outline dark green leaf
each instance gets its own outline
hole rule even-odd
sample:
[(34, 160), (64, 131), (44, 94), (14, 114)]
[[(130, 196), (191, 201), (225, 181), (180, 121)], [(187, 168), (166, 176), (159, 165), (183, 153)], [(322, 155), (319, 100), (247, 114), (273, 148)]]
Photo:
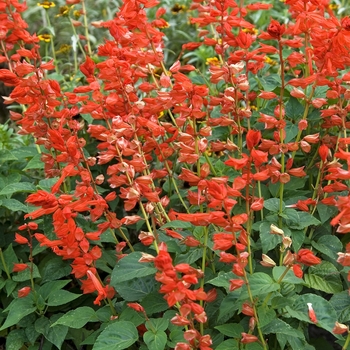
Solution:
[(342, 251), (343, 249), (343, 245), (339, 239), (338, 237), (331, 235), (325, 235), (320, 237), (320, 239), (316, 242), (312, 241), (312, 246), (320, 252), (333, 259), (335, 261), (338, 257), (337, 253)]
[(80, 328), (84, 327), (86, 323), (90, 322), (94, 322), (98, 321), (98, 319), (96, 315), (96, 312), (90, 307), (84, 306), (68, 312), (64, 315), (59, 318), (51, 327), (55, 326), (56, 325), (63, 325), (72, 328)]
[(1, 204), (0, 206), (4, 207), (10, 210), (15, 212), (22, 211), (22, 212), (27, 213), (28, 211), (28, 207), (19, 201), (15, 199), (3, 199), (1, 200)]
[(158, 283), (155, 281), (154, 276), (148, 276), (144, 277), (135, 278), (134, 280), (130, 280), (125, 282), (118, 283), (115, 288), (122, 298), (123, 298), (127, 301), (137, 301), (141, 300), (148, 295), (148, 294), (157, 290)]
[(167, 223), (160, 227), (160, 229), (170, 228), (174, 228), (189, 229), (193, 228), (193, 225), (191, 223), (179, 220), (175, 220), (168, 223)]
[(41, 161), (41, 156), (42, 155), (38, 154), (31, 159), (23, 170), (23, 171), (31, 169), (44, 169), (44, 162)]
[(294, 328), (287, 323), (280, 319), (274, 319), (268, 324), (264, 326), (263, 326), (262, 330), (263, 334), (269, 334), (271, 333), (276, 334), (280, 333), (289, 336), (297, 337), (303, 339), (304, 339), (304, 333), (299, 330)]
[[(30, 268), (27, 268), (27, 269), (17, 273), (13, 273), (12, 281), (19, 282), (27, 281), (31, 279), (31, 273)], [(33, 268), (32, 275), (33, 278), (41, 278), (38, 268), (35, 264), (33, 264)]]
[(162, 318), (154, 319), (156, 318), (152, 318), (145, 322), (145, 324), (146, 328), (150, 331), (154, 330), (159, 331), (165, 331), (168, 327), (169, 321), (166, 319)]
[[(280, 208), (280, 199), (276, 198), (271, 198), (264, 201), (264, 208), (265, 208), (270, 211), (276, 213), (278, 213)], [(286, 210), (285, 209), (285, 205), (283, 201), (282, 206), (282, 211)]]
[(151, 293), (146, 296), (142, 301), (141, 304), (145, 309), (147, 315), (151, 315), (155, 313), (164, 311), (168, 309), (168, 305), (165, 299), (161, 297), (160, 296), (159, 292), (157, 291), (158, 292)]
[(32, 313), (36, 310), (36, 308), (33, 304), (32, 300), (32, 296), (30, 293), (29, 295), (23, 298), (14, 299), (4, 311), (9, 311), (9, 313), (5, 321), (5, 322), (0, 329), (0, 331), (10, 327), (16, 324), (23, 318), (28, 315)]
[(142, 255), (141, 252), (133, 252), (117, 262), (113, 270), (111, 278), (111, 284), (115, 289), (121, 283), (127, 281), (133, 280), (142, 277), (155, 274), (156, 270), (151, 264), (147, 263), (140, 263), (139, 261)]
[(163, 331), (158, 331), (154, 332), (150, 331), (144, 332), (143, 339), (148, 347), (148, 349), (157, 350), (164, 350), (167, 340), (167, 336), (165, 332)]
[(244, 332), (244, 327), (243, 329), (242, 325), (235, 323), (229, 323), (221, 325), (214, 327), (214, 328), (218, 330), (218, 331), (226, 336), (234, 338), (239, 338), (241, 337), (241, 333)]
[(336, 313), (333, 307), (330, 302), (319, 296), (314, 294), (304, 294), (297, 298), (292, 306), (286, 306), (289, 315), (301, 321), (312, 323), (309, 317), (308, 312), (308, 308), (307, 303), (312, 303), (313, 308), (315, 312), (318, 322), (317, 324), (321, 327), (331, 332), (337, 319)]
[(44, 284), (39, 288), (38, 292), (42, 297), (46, 301), (49, 296), (49, 295), (61, 289), (68, 284), (72, 280), (61, 280), (57, 281), (51, 281)]
[(78, 294), (75, 294), (65, 290), (60, 289), (50, 294), (48, 298), (47, 305), (50, 306), (58, 306), (63, 305), (72, 301), (80, 297), (82, 295)]
[(24, 344), (27, 340), (27, 338), (23, 329), (15, 329), (11, 331), (10, 331), (8, 335), (6, 337), (6, 350), (20, 350)]
[[(282, 282), (286, 282), (294, 284), (303, 284), (304, 282), (302, 278), (300, 278), (296, 277), (292, 270), (290, 268), (287, 273), (283, 278)], [(286, 271), (286, 267), (284, 266), (275, 266), (272, 271), (273, 277), (276, 282), (280, 279), (281, 275)]]
[(18, 192), (34, 192), (36, 191), (36, 187), (31, 183), (27, 182), (23, 182), (19, 183), (11, 184), (8, 185), (0, 191), (0, 195), (11, 195)]
[(93, 347), (93, 350), (119, 350), (128, 349), (132, 345), (138, 340), (138, 333), (136, 328), (134, 324), (130, 322), (126, 321), (117, 321), (107, 326), (101, 333), (98, 337)]
[(263, 253), (265, 254), (269, 251), (273, 249), (279, 244), (282, 242), (282, 237), (278, 235), (270, 233), (270, 229), (271, 223), (265, 221), (261, 223), (259, 227), (260, 237), (262, 248)]
[(35, 330), (39, 333), (43, 334), (47, 340), (53, 344), (59, 349), (61, 349), (61, 347), (64, 341), (68, 331), (68, 327), (61, 325), (59, 325), (53, 326), (53, 322), (47, 318), (43, 316), (35, 321)]
[(239, 340), (233, 339), (228, 339), (230, 340), (226, 340), (220, 344), (219, 345), (216, 349), (217, 350), (238, 350), (240, 349), (239, 345)]

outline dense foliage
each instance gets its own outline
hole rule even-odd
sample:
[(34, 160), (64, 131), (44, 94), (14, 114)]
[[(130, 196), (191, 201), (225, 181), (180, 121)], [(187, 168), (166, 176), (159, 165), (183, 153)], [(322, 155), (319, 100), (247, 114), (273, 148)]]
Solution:
[[(2, 306), (0, 335), (6, 338), (6, 350), (62, 349), (219, 350), (281, 350), (349, 348), (350, 297), (348, 292), (350, 257), (349, 135), (350, 87), (350, 18), (345, 3), (324, 0), (291, 0), (264, 2), (237, 0), (195, 0), (181, 4), (170, 1), (145, 0), (103, 1), (72, 0), (24, 4), (18, 0), (0, 0), (0, 81), (13, 91), (4, 99), (10, 110), (10, 121), (0, 127), (0, 223), (4, 229), (0, 241), (0, 291)], [(327, 340), (312, 335), (321, 329)]]

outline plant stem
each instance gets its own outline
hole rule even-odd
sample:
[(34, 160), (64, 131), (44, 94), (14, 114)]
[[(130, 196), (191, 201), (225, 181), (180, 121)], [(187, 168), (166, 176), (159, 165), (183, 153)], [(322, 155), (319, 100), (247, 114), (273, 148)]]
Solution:
[(348, 347), (350, 343), (350, 333), (348, 333), (348, 335), (346, 339), (346, 341), (343, 347), (342, 346), (342, 350), (347, 350)]
[(0, 247), (0, 258), (6, 274), (9, 280), (10, 278), (11, 280), (11, 277), (9, 273), (8, 267), (5, 261), (2, 249)]

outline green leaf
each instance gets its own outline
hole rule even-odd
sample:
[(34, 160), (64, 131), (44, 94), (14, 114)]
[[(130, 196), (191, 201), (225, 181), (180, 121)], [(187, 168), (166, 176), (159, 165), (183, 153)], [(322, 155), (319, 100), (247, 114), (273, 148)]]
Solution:
[(137, 301), (141, 300), (149, 294), (157, 290), (158, 283), (155, 281), (154, 276), (148, 276), (144, 277), (136, 278), (134, 280), (130, 280), (125, 282), (118, 283), (115, 287), (116, 290), (120, 295), (123, 298), (127, 301)]
[(299, 223), (294, 224), (289, 226), (294, 229), (301, 230), (305, 228), (310, 226), (315, 225), (317, 226), (321, 224), (322, 223), (313, 216), (307, 212), (300, 211), (298, 214), (300, 219)]
[(340, 241), (338, 237), (331, 235), (324, 235), (326, 236), (321, 236), (320, 239), (316, 242), (312, 241), (311, 243), (313, 247), (323, 254), (333, 259), (335, 261), (338, 257), (337, 253), (342, 251), (343, 249), (343, 245), (341, 241)]
[(20, 183), (10, 184), (6, 186), (0, 191), (0, 195), (11, 195), (18, 192), (34, 192), (36, 191), (36, 187), (31, 183), (27, 182), (22, 182)]
[(163, 331), (158, 331), (154, 332), (150, 331), (144, 332), (143, 339), (148, 347), (148, 349), (157, 350), (164, 350), (167, 340), (167, 336), (165, 332)]
[(140, 263), (139, 260), (142, 256), (141, 252), (133, 252), (128, 255), (122, 259), (118, 261), (118, 262), (114, 268), (111, 277), (111, 284), (115, 289), (121, 283), (127, 281), (133, 280), (137, 278), (155, 274), (157, 270), (148, 263)]
[[(303, 284), (304, 282), (302, 278), (300, 278), (296, 277), (292, 270), (289, 269), (289, 270), (285, 276), (283, 278), (282, 283), (285, 282), (293, 284)], [(276, 282), (280, 279), (281, 275), (285, 272), (286, 268), (287, 267), (281, 266), (275, 266), (272, 271), (273, 277)]]
[(8, 335), (6, 337), (6, 350), (20, 350), (24, 344), (27, 340), (27, 338), (23, 329), (15, 329), (11, 331), (10, 331)]
[(217, 346), (216, 350), (238, 350), (240, 349), (239, 345), (239, 340), (233, 339), (228, 339), (230, 340), (226, 340)]
[(31, 159), (23, 170), (23, 171), (31, 169), (44, 169), (44, 162), (41, 161), (41, 156), (42, 155), (38, 154)]
[(304, 339), (304, 335), (302, 331), (299, 330), (294, 328), (287, 323), (280, 319), (275, 319), (266, 325), (262, 327), (262, 330), (263, 334), (272, 334), (270, 333), (276, 334), (280, 333), (289, 336), (297, 337), (303, 339)]
[[(265, 273), (259, 272), (257, 272), (251, 275), (248, 275), (248, 279), (251, 293), (251, 297), (262, 296), (274, 291), (278, 290), (281, 286), (277, 283), (275, 283), (271, 277)], [(239, 298), (240, 300), (244, 300), (249, 298), (249, 296), (246, 285), (245, 287), (243, 285), (241, 294)]]
[(327, 220), (336, 215), (337, 209), (336, 207), (331, 207), (333, 206), (326, 205), (320, 202), (317, 205), (317, 209), (320, 219), (321, 223), (325, 223)]
[(147, 315), (151, 315), (155, 313), (162, 312), (168, 309), (168, 305), (165, 299), (161, 297), (158, 291), (149, 294), (142, 300), (141, 304), (145, 309)]
[(70, 275), (71, 270), (72, 270), (70, 265), (65, 261), (61, 259), (61, 257), (54, 256), (50, 258), (50, 260), (46, 262), (42, 269), (42, 283), (55, 280), (66, 276)]
[(274, 319), (276, 318), (276, 314), (275, 311), (267, 306), (261, 305), (263, 306), (258, 307), (257, 312), (258, 310), (258, 315), (260, 326), (261, 327), (263, 327), (268, 324)]
[(51, 327), (53, 327), (56, 325), (63, 325), (72, 328), (80, 328), (84, 327), (86, 323), (91, 322), (97, 322), (98, 320), (96, 313), (91, 307), (83, 306), (85, 307), (80, 307), (76, 309), (72, 310), (68, 312), (64, 315), (59, 318)]
[(350, 297), (348, 291), (343, 291), (340, 293), (336, 294), (332, 296), (330, 300), (330, 304), (332, 305), (336, 312), (338, 316), (338, 322), (343, 323), (349, 322), (350, 320)]
[[(66, 337), (68, 331), (68, 327), (61, 325), (53, 326), (53, 322), (46, 317), (43, 316), (35, 321), (35, 330), (39, 333), (43, 334), (46, 339), (53, 344), (59, 349), (61, 349), (61, 347)], [(55, 315), (57, 319), (57, 317), (59, 315)]]
[(51, 281), (44, 284), (39, 288), (38, 292), (44, 300), (47, 300), (50, 294), (51, 294), (61, 289), (68, 284), (72, 280), (61, 280), (57, 281)]
[(171, 228), (175, 228), (190, 229), (194, 227), (191, 223), (179, 220), (176, 220), (169, 222), (161, 226), (160, 229)]
[(60, 289), (50, 294), (48, 298), (47, 305), (50, 306), (58, 306), (63, 305), (72, 301), (80, 297), (82, 295), (78, 294), (75, 294), (65, 290)]
[[(17, 273), (14, 273), (12, 277), (12, 280), (16, 282), (22, 282), (27, 281), (31, 279), (31, 273), (30, 268), (27, 268), (27, 269)], [(38, 268), (35, 264), (33, 264), (32, 277), (35, 278), (41, 278)]]
[(219, 311), (218, 320), (223, 320), (227, 319), (235, 313), (238, 309), (240, 305), (241, 304), (237, 302), (239, 290), (237, 290), (237, 291), (229, 293), (222, 301), (219, 307)]
[(279, 75), (275, 74), (272, 74), (265, 77), (260, 78), (260, 83), (262, 84), (264, 92), (265, 91), (272, 91), (277, 87), (281, 86), (281, 79)]
[(337, 319), (336, 313), (333, 307), (330, 302), (319, 296), (314, 294), (304, 294), (297, 298), (292, 306), (286, 306), (286, 309), (289, 315), (301, 321), (312, 323), (308, 315), (308, 308), (307, 303), (312, 303), (313, 308), (315, 312), (318, 321), (317, 325), (331, 332)]
[(98, 337), (93, 347), (93, 350), (121, 350), (129, 348), (132, 345), (138, 340), (138, 333), (135, 325), (130, 322), (126, 321), (117, 321), (107, 326)]
[[(285, 109), (287, 118), (296, 119), (298, 120), (303, 115), (305, 108), (299, 101), (298, 99), (291, 96), (287, 103), (286, 104)], [(288, 142), (290, 141), (285, 141)]]
[[(11, 243), (7, 248), (7, 249), (3, 251), (3, 255), (6, 266), (8, 270), (8, 272), (11, 272), (14, 265), (14, 264), (18, 263), (18, 259), (17, 256), (14, 251)], [(0, 260), (0, 267), (2, 271), (6, 271), (5, 267), (3, 265), (2, 260)]]
[(340, 274), (335, 266), (331, 263), (327, 261), (322, 261), (322, 263), (316, 266), (310, 267), (308, 271), (309, 273), (304, 275), (305, 282), (309, 288), (317, 289), (330, 294), (340, 293), (343, 289), (342, 282), (340, 278)]
[(241, 333), (244, 332), (244, 327), (243, 329), (242, 325), (235, 323), (229, 323), (213, 327), (218, 330), (218, 331), (226, 336), (233, 338), (239, 338), (241, 337)]
[[(272, 212), (277, 213), (279, 212), (280, 208), (280, 199), (278, 198), (271, 198), (264, 201), (264, 208), (265, 208)], [(285, 209), (285, 204), (283, 201), (282, 206), (282, 211), (286, 210)]]
[(292, 123), (289, 121), (287, 121), (285, 129), (286, 133), (286, 136), (284, 142), (288, 143), (289, 142), (293, 140), (297, 134), (298, 134), (299, 130), (297, 125)]
[(147, 321), (146, 321), (145, 325), (147, 329), (147, 330), (151, 331), (153, 330), (160, 331), (165, 331), (168, 327), (169, 321), (166, 319), (162, 318), (154, 319), (156, 318), (152, 318)]
[(0, 150), (0, 162), (3, 163), (11, 161), (19, 160), (18, 159), (11, 151), (5, 149), (1, 149), (3, 150)]
[(261, 223), (259, 227), (260, 237), (262, 248), (263, 253), (265, 254), (269, 251), (273, 249), (279, 244), (282, 242), (282, 237), (278, 236), (280, 235), (272, 234), (270, 233), (270, 229), (271, 223), (265, 221)]
[(36, 308), (33, 304), (32, 300), (32, 296), (31, 294), (26, 297), (22, 298), (14, 299), (4, 311), (4, 312), (9, 311), (9, 313), (5, 321), (5, 322), (0, 329), (0, 331), (1, 331), (12, 326), (16, 324), (23, 318), (28, 315), (32, 313), (36, 310)]
[(174, 264), (186, 263), (191, 265), (192, 264), (201, 258), (203, 254), (203, 252), (201, 248), (197, 248), (193, 249), (189, 249), (191, 250), (187, 253), (185, 254), (179, 254), (175, 257), (174, 262)]
[(19, 201), (15, 199), (2, 199), (1, 202), (0, 206), (4, 207), (12, 211), (16, 212), (21, 211), (25, 213), (29, 212), (28, 211), (28, 207)]
[(219, 272), (219, 273), (218, 277), (216, 277), (206, 282), (207, 283), (211, 284), (218, 287), (223, 287), (227, 289), (229, 288), (230, 284), (229, 280), (234, 279), (238, 277), (232, 272), (229, 272), (225, 273)]

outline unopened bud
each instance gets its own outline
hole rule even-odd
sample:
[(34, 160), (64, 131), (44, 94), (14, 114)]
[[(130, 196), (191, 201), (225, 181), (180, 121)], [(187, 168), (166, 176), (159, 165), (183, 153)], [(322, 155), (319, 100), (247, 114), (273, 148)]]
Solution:
[(293, 254), (288, 250), (285, 256), (284, 255), (283, 264), (285, 266), (290, 266), (294, 263), (295, 257), (294, 259), (294, 254)]
[(285, 249), (289, 248), (290, 246), (291, 248), (292, 240), (290, 237), (284, 236), (286, 237), (283, 237), (282, 243)]
[(267, 267), (275, 267), (276, 265), (276, 264), (271, 258), (264, 254), (262, 254), (262, 261), (260, 263), (262, 266)]
[(349, 327), (347, 325), (339, 323), (340, 322), (336, 322), (334, 327), (332, 331), (334, 335), (335, 334), (343, 334), (345, 332), (349, 332)]
[(254, 331), (256, 323), (255, 317), (251, 317), (249, 321), (249, 329), (252, 333)]
[(270, 233), (273, 234), (279, 235), (282, 236), (284, 235), (284, 231), (276, 226), (277, 225), (271, 224), (270, 229)]

